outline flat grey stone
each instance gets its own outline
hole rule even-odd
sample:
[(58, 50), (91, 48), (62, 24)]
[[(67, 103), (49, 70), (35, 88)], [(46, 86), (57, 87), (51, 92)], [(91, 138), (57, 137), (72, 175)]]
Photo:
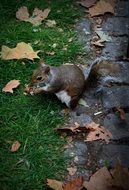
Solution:
[(85, 18), (81, 20), (75, 27), (75, 29), (78, 35), (79, 40), (83, 41), (84, 42), (89, 42), (91, 38), (91, 23), (89, 19), (87, 18)]
[(69, 123), (75, 124), (74, 123), (76, 122), (80, 124), (80, 126), (84, 126), (89, 123), (92, 122), (92, 121), (91, 117), (84, 113), (78, 115), (77, 113), (73, 111), (74, 112), (72, 112), (68, 115), (70, 115)]
[(120, 160), (123, 166), (128, 167), (129, 167), (129, 146), (127, 145), (123, 145), (107, 144), (109, 145), (104, 145), (102, 149), (102, 151), (100, 155), (97, 156), (99, 156), (98, 163), (99, 165), (99, 162), (101, 167), (107, 164), (108, 165), (109, 163), (109, 166), (115, 166), (118, 159)]
[(107, 42), (106, 41), (105, 46), (102, 51), (102, 56), (107, 57), (105, 58), (110, 58), (112, 60), (118, 59), (117, 58), (122, 56), (126, 56), (127, 52), (128, 42), (128, 38), (125, 36), (121, 36), (123, 37), (112, 37), (112, 41), (111, 42)]
[(76, 155), (78, 156), (82, 156), (86, 154), (87, 152), (87, 148), (86, 143), (80, 141), (76, 141), (74, 144), (76, 151)]
[(103, 88), (102, 101), (104, 108), (110, 109), (116, 107), (129, 107), (129, 87), (127, 86), (114, 86), (109, 88), (107, 87)]
[(129, 1), (128, 0), (126, 1), (117, 0), (116, 2), (115, 11), (115, 16), (120, 17), (129, 17)]
[(129, 35), (129, 18), (123, 17), (112, 17), (108, 18), (105, 22), (102, 23), (102, 29), (103, 31), (107, 31), (109, 35), (113, 36), (124, 35)]
[(120, 159), (121, 162), (123, 166), (128, 167), (129, 167), (129, 147), (128, 145), (112, 144), (114, 143), (106, 144), (102, 143), (98, 141), (93, 141), (95, 142), (91, 142), (87, 147), (88, 147), (88, 151), (89, 155), (88, 159), (90, 159), (90, 165), (91, 171), (95, 170), (97, 166), (98, 167), (109, 166), (113, 167), (115, 166), (118, 159)]
[(120, 139), (124, 139), (129, 138), (129, 114), (126, 114), (126, 121), (121, 119), (118, 115), (113, 114), (109, 114), (105, 117), (103, 126), (110, 131), (113, 137), (113, 139), (117, 140)]

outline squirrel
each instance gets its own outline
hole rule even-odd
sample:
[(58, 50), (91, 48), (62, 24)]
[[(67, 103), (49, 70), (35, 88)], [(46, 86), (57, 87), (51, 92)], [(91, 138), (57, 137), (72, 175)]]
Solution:
[(53, 66), (46, 65), (41, 59), (39, 63), (40, 65), (38, 69), (34, 71), (32, 77), (31, 82), (27, 88), (25, 90), (26, 92), (31, 94), (31, 95), (35, 94), (44, 93), (55, 93), (59, 100), (60, 99), (62, 103), (66, 103), (67, 107), (72, 108), (72, 109), (76, 107), (79, 100), (82, 94), (87, 87), (93, 81), (91, 80), (96, 80), (97, 77), (112, 73), (115, 73), (119, 71), (119, 65), (111, 63), (110, 61), (104, 60), (102, 61), (98, 59), (96, 59), (91, 65), (89, 69), (88, 75), (86, 78), (84, 72), (76, 65), (69, 65)]
[(76, 65), (62, 65), (57, 67), (55, 66), (50, 66), (46, 65), (42, 60), (38, 63), (40, 63), (40, 65), (38, 69), (34, 71), (33, 75), (32, 76), (31, 82), (26, 90), (26, 92), (30, 93), (30, 94), (49, 93), (55, 93), (55, 94), (61, 101), (61, 102), (66, 104), (68, 106), (66, 107), (75, 108), (83, 92), (85, 83), (85, 78), (83, 73), (81, 69)]

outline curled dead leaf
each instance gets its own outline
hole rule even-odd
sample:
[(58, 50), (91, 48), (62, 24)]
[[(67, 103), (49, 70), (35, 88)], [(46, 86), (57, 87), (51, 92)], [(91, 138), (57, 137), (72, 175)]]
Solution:
[(13, 93), (13, 89), (18, 87), (20, 85), (20, 81), (18, 80), (11, 80), (11, 82), (10, 80), (2, 90), (4, 92), (8, 92)]
[(128, 190), (129, 188), (129, 172), (128, 168), (123, 167), (120, 160), (117, 160), (117, 162), (114, 169), (111, 170), (112, 177), (109, 182), (111, 183), (109, 183), (111, 187), (116, 187), (116, 188)]
[(103, 41), (104, 43), (104, 41), (100, 39), (100, 40), (93, 42), (92, 40), (91, 44), (99, 47), (104, 47)]
[(80, 105), (81, 105), (85, 107), (89, 107), (85, 100), (81, 98), (78, 103)]
[(15, 152), (18, 151), (19, 147), (20, 149), (21, 143), (20, 145), (19, 141), (15, 141), (12, 145), (11, 150), (11, 152)]
[(117, 108), (118, 112), (120, 113), (120, 117), (122, 120), (126, 120), (126, 115), (123, 109), (121, 108)]

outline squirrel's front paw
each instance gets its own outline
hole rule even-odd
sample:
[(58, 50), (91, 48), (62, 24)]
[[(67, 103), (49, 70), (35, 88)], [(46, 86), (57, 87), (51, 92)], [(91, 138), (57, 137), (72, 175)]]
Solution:
[(34, 95), (34, 88), (27, 85), (26, 84), (24, 91), (25, 93), (29, 94)]

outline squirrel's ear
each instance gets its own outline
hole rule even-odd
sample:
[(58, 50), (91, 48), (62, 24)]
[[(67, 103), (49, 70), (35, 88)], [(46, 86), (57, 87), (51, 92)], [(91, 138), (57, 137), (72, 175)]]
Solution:
[(39, 61), (39, 65), (43, 67), (46, 66), (43, 60), (42, 59)]
[(47, 66), (45, 68), (45, 73), (48, 74), (49, 74), (50, 70), (50, 68), (51, 67)]

